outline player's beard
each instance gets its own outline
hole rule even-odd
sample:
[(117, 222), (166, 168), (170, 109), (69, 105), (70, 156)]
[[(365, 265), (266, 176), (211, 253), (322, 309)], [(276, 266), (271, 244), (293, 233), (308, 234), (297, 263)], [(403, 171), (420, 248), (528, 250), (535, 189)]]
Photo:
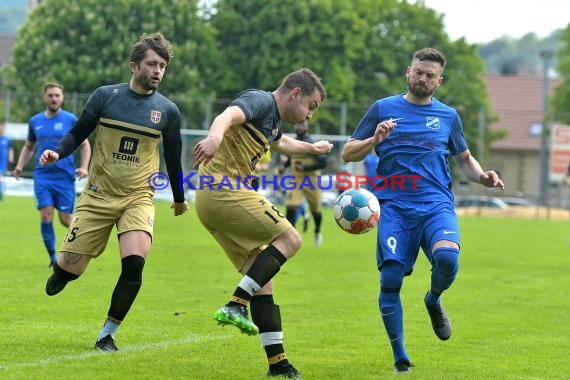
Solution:
[(47, 105), (47, 107), (50, 113), (54, 114), (58, 112), (61, 107), (61, 104), (55, 104), (55, 105), (50, 103), (50, 104)]
[(158, 87), (160, 83), (160, 79), (156, 82), (152, 82), (152, 78), (145, 75), (146, 76), (138, 76), (137, 75), (136, 80), (143, 89), (150, 91), (155, 91)]
[(413, 84), (408, 81), (408, 89), (411, 94), (415, 97), (419, 99), (428, 99), (432, 96), (435, 91), (434, 89), (430, 89), (427, 85), (423, 84), (418, 84), (420, 83)]

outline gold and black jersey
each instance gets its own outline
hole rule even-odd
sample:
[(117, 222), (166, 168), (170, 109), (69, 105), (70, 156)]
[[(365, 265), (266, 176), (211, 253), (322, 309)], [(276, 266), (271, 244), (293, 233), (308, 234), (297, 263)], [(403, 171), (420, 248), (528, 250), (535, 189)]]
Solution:
[(135, 193), (148, 192), (151, 196), (154, 192), (151, 179), (153, 174), (159, 171), (160, 161), (158, 146), (162, 137), (165, 160), (175, 200), (181, 203), (184, 199), (183, 191), (178, 185), (178, 180), (182, 171), (181, 162), (180, 112), (174, 103), (156, 91), (147, 95), (138, 94), (131, 90), (128, 83), (99, 87), (89, 98), (79, 119), (75, 126), (75, 135), (88, 136), (95, 128), (96, 132), (86, 191), (93, 195), (104, 195), (122, 197)]
[(215, 178), (213, 184), (218, 184), (222, 181), (230, 181), (233, 185), (236, 181), (243, 182), (246, 177), (255, 175), (255, 167), (258, 161), (262, 159), (270, 148), (270, 144), (281, 137), (280, 125), (281, 121), (276, 102), (271, 92), (256, 90), (248, 90), (241, 93), (229, 106), (239, 106), (246, 116), (246, 122), (241, 125), (231, 126), (226, 132), (218, 150), (209, 163), (200, 167), (200, 175), (207, 176)]

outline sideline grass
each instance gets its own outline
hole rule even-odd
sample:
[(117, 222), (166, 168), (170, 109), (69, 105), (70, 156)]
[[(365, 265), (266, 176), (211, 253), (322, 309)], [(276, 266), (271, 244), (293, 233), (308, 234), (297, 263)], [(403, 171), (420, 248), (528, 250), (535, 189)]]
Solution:
[[(116, 354), (104, 354), (93, 350), (94, 341), (105, 318), (111, 294), (120, 270), (116, 239), (112, 238), (105, 253), (91, 264), (84, 275), (54, 298), (44, 295), (44, 284), (50, 272), (39, 230), (39, 217), (32, 198), (7, 197), (0, 205), (1, 234), (0, 245), (0, 379), (105, 379), (265, 379), (266, 362), (257, 338), (242, 335), (233, 327), (216, 327), (212, 313), (227, 300), (240, 278), (215, 242), (200, 225), (192, 206), (189, 214), (174, 219), (167, 203), (157, 203), (154, 244), (145, 268), (143, 288), (117, 335), (117, 343), (123, 352)], [(407, 350), (417, 367), (407, 378), (428, 379), (565, 379), (570, 371), (566, 355), (570, 351), (569, 294), (570, 290), (568, 232), (568, 221), (521, 220), (499, 218), (461, 217), (462, 248), (459, 277), (442, 301), (453, 323), (454, 333), (450, 341), (442, 342), (434, 336), (422, 299), (429, 284), (429, 266), (421, 253), (414, 274), (405, 281), (402, 296), (404, 306)], [(377, 309), (378, 274), (375, 268), (375, 232), (358, 237), (343, 233), (334, 224), (330, 210), (325, 210), (324, 245), (318, 249), (312, 247), (312, 234), (305, 234), (305, 243), (297, 256), (283, 267), (275, 281), (275, 299), (281, 306), (287, 355), (306, 379), (385, 379), (393, 376), (391, 352)], [(58, 245), (65, 232), (63, 228), (57, 227)]]

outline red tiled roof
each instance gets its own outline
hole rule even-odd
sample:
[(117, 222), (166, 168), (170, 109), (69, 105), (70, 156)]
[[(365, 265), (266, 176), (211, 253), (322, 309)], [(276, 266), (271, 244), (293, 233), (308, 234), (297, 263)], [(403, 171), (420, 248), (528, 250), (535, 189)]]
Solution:
[[(543, 102), (543, 91), (544, 83), (542, 75), (495, 75), (489, 74), (484, 77), (488, 90), (493, 112), (498, 116), (499, 120), (491, 125), (490, 129), (502, 129), (507, 131), (506, 138), (492, 143), (492, 149), (503, 150), (527, 150), (536, 151), (540, 149), (541, 140), (540, 136), (531, 136), (530, 131), (534, 123), (542, 124)], [(549, 79), (549, 93), (551, 94), (556, 86), (561, 82), (561, 78)]]

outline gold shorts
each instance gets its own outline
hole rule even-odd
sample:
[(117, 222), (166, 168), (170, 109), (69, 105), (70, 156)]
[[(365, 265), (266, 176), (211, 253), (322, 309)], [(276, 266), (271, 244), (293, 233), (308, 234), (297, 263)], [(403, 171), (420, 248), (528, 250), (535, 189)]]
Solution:
[(270, 243), (292, 226), (278, 208), (260, 194), (251, 190), (234, 190), (225, 189), (221, 190), (196, 190), (195, 207), (198, 218), (205, 227), (222, 247), (237, 270), (241, 271), (249, 258), (253, 255), (257, 255), (263, 247)]
[(154, 204), (152, 198), (149, 194), (139, 194), (124, 198), (110, 197), (95, 197), (83, 191), (79, 198), (75, 214), (61, 247), (60, 251), (84, 254), (94, 257), (99, 256), (104, 251), (113, 227), (117, 226), (117, 236), (128, 231), (141, 230), (147, 232), (152, 238), (153, 234), (154, 210)]

